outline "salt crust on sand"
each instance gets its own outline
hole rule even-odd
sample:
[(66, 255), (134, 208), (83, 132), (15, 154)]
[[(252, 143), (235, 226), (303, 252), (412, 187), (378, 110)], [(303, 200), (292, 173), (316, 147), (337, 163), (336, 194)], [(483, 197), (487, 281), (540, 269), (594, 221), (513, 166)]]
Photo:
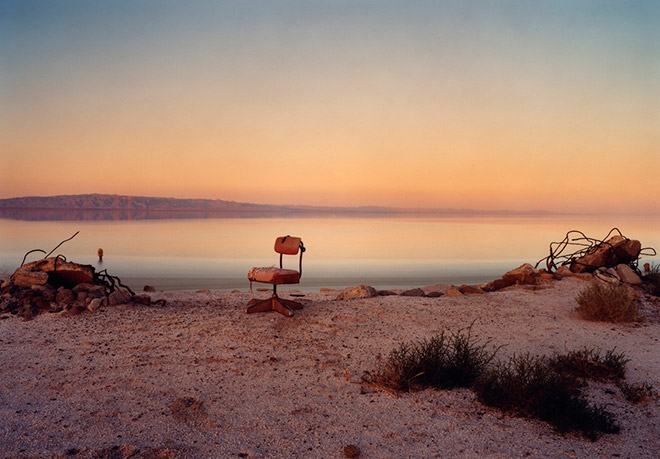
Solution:
[(470, 390), (425, 390), (395, 397), (362, 386), (362, 372), (372, 369), (376, 354), (386, 354), (401, 342), (430, 337), (444, 329), (457, 330), (474, 322), (473, 335), (502, 348), (501, 358), (516, 353), (548, 354), (588, 346), (606, 350), (614, 347), (628, 356), (628, 382), (649, 382), (660, 392), (660, 316), (657, 305), (645, 305), (645, 324), (619, 325), (583, 321), (574, 313), (576, 294), (587, 284), (577, 279), (567, 279), (538, 287), (516, 287), (489, 294), (447, 298), (400, 297), (394, 296), (335, 302), (336, 292), (309, 294), (302, 298), (305, 308), (290, 319), (275, 313), (245, 315), (244, 308), (250, 293), (152, 293), (152, 298), (167, 298), (167, 306), (117, 306), (68, 318), (45, 313), (26, 323), (14, 317), (0, 321), (0, 450), (5, 457), (21, 455), (42, 457), (72, 449), (95, 451), (124, 443), (141, 449), (168, 448), (183, 457), (342, 457), (344, 445), (356, 444), (364, 457), (603, 457), (658, 457), (660, 453), (660, 406), (658, 401), (632, 406), (614, 389), (608, 395), (602, 386), (589, 395), (615, 414), (622, 428), (620, 435), (605, 435), (595, 443), (574, 435), (561, 436), (542, 422), (508, 416), (479, 404)]

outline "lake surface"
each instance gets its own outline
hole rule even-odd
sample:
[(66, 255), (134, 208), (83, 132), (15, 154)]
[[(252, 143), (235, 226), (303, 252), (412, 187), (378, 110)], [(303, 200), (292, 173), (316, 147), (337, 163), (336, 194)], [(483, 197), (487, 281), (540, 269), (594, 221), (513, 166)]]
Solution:
[[(288, 287), (309, 291), (324, 287), (340, 288), (365, 282), (377, 288), (409, 288), (440, 283), (483, 283), (499, 277), (505, 272), (525, 262), (534, 264), (549, 253), (549, 242), (562, 240), (568, 230), (577, 229), (594, 238), (603, 239), (612, 227), (618, 227), (626, 237), (640, 240), (643, 247), (654, 247), (660, 251), (660, 218), (531, 217), (485, 218), (418, 217), (347, 218), (328, 217), (324, 218), (209, 218), (177, 220), (80, 221), (31, 221), (0, 219), (0, 267), (11, 273), (18, 267), (27, 251), (38, 248), (50, 251), (61, 241), (80, 231), (74, 239), (62, 245), (56, 252), (75, 262), (94, 265), (98, 270), (106, 269), (137, 290), (147, 283), (166, 290), (225, 289), (248, 289), (247, 272), (251, 266), (275, 266), (279, 259), (273, 248), (275, 237), (288, 234), (302, 237), (307, 249), (303, 259), (303, 276), (300, 285)], [(297, 268), (297, 257), (285, 257), (284, 267)], [(97, 248), (104, 249), (103, 263), (98, 263)], [(28, 256), (28, 262), (44, 256), (37, 253)], [(660, 262), (657, 257), (643, 257), (643, 261)]]

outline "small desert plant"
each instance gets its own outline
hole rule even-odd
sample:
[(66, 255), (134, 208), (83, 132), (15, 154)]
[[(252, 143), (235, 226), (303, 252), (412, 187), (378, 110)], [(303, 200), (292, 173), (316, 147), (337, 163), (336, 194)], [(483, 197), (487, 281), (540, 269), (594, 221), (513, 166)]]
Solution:
[(616, 353), (614, 349), (606, 351), (603, 357), (599, 350), (591, 348), (584, 348), (582, 349), (552, 356), (548, 361), (550, 368), (555, 371), (560, 373), (572, 375), (579, 378), (598, 379), (621, 379), (625, 378), (625, 367), (628, 360), (623, 353)]
[(576, 299), (579, 305), (576, 309), (584, 318), (590, 320), (616, 322), (622, 322), (639, 321), (637, 301), (636, 302), (627, 286), (620, 284), (605, 284), (595, 281), (579, 294)]
[(9, 279), (10, 275), (10, 274), (6, 268), (4, 267), (0, 267), (0, 282), (4, 281)]
[(649, 383), (635, 384), (629, 384), (622, 380), (617, 382), (617, 386), (628, 401), (634, 404), (642, 402), (651, 399), (658, 398), (658, 394)]
[(570, 373), (563, 373), (553, 370), (550, 359), (543, 357), (535, 357), (528, 355), (513, 356), (507, 363), (499, 363), (487, 371), (478, 379), (473, 387), (481, 403), (498, 408), (503, 411), (511, 411), (525, 416), (538, 418), (551, 424), (560, 432), (577, 431), (581, 432), (590, 439), (596, 439), (600, 433), (618, 433), (619, 429), (612, 414), (601, 407), (591, 405), (579, 392), (580, 380)]
[(648, 273), (644, 276), (644, 280), (649, 287), (650, 293), (656, 296), (660, 296), (660, 265), (654, 264), (650, 266)]
[(365, 379), (376, 385), (400, 391), (410, 390), (415, 385), (441, 388), (468, 387), (478, 378), (496, 354), (497, 350), (487, 351), (488, 343), (480, 344), (471, 336), (471, 327), (448, 333), (444, 331), (427, 340), (402, 344), (391, 352), (386, 359), (378, 356), (374, 373), (365, 373)]

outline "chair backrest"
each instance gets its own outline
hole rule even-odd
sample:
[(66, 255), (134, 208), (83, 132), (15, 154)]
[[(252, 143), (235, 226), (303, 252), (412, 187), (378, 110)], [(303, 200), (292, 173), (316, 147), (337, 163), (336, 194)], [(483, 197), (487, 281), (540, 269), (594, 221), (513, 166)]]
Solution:
[(296, 255), (300, 248), (301, 238), (298, 237), (286, 236), (276, 238), (274, 249), (277, 253), (291, 255)]

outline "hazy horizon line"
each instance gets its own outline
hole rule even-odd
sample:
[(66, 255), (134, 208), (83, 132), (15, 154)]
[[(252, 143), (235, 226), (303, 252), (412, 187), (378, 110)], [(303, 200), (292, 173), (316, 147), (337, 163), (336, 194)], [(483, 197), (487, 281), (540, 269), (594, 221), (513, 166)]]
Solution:
[(449, 213), (467, 215), (476, 215), (545, 216), (582, 216), (597, 217), (601, 216), (654, 217), (659, 216), (653, 213), (589, 212), (581, 211), (573, 212), (544, 209), (528, 209), (518, 210), (502, 208), (496, 209), (491, 209), (456, 207), (407, 207), (380, 205), (359, 205), (355, 206), (335, 205), (258, 203), (205, 197), (201, 198), (185, 198), (170, 196), (158, 196), (134, 195), (111, 193), (79, 193), (73, 194), (39, 195), (18, 196), (7, 198), (0, 198), (0, 206), (5, 209), (95, 210), (114, 211), (128, 210), (157, 212), (162, 211), (182, 212), (191, 211), (202, 211), (210, 213), (220, 213), (229, 209), (145, 209), (118, 207), (71, 207), (11, 205), (4, 205), (8, 201), (30, 199), (43, 199), (97, 197), (107, 197), (141, 199), (153, 199), (189, 202), (202, 201), (233, 204), (243, 206), (256, 206), (251, 211), (257, 213), (261, 211), (286, 210), (292, 210), (327, 213), (331, 212), (402, 214), (438, 214)]

